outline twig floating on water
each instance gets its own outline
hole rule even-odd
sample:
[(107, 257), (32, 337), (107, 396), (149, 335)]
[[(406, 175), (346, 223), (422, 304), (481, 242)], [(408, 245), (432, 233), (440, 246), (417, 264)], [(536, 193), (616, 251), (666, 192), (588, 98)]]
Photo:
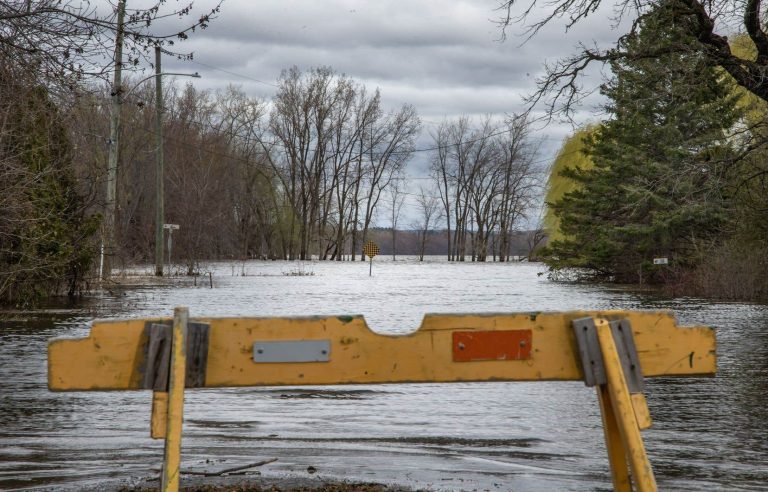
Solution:
[(274, 462), (278, 460), (278, 458), (271, 458), (273, 459), (264, 460), (248, 464), (222, 470), (214, 472), (196, 471), (181, 471), (181, 475), (194, 475), (210, 477), (217, 476), (221, 476), (226, 474), (240, 471), (255, 467), (260, 466)]

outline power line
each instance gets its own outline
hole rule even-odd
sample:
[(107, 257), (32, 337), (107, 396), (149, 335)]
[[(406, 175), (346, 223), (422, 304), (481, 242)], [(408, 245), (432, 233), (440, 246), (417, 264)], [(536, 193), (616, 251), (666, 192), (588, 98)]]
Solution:
[(207, 68), (229, 74), (238, 77), (249, 80), (266, 85), (277, 88), (279, 88), (279, 85), (264, 81), (247, 75), (241, 74), (231, 71), (200, 62), (196, 60), (192, 59), (191, 62), (201, 66), (207, 67)]

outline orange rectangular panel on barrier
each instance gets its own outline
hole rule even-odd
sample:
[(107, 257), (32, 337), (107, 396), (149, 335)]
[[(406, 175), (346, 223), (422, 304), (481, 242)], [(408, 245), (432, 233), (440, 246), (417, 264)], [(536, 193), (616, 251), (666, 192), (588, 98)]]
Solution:
[(489, 360), (525, 360), (531, 358), (532, 330), (504, 330), (502, 331), (459, 331), (453, 332), (453, 362), (467, 362)]

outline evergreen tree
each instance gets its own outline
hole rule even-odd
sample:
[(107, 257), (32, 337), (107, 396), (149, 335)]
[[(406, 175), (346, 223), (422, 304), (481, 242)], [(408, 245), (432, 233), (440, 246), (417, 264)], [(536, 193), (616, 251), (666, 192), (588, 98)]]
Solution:
[(0, 227), (0, 303), (31, 304), (44, 297), (60, 293), (75, 294), (82, 285), (92, 262), (94, 249), (91, 239), (98, 227), (98, 218), (87, 214), (84, 197), (78, 192), (72, 161), (72, 151), (65, 126), (61, 122), (58, 110), (50, 99), (46, 88), (29, 84), (24, 75), (3, 64), (0, 70), (0, 115), (2, 119), (2, 131), (0, 135)]
[[(723, 180), (733, 153), (728, 133), (738, 118), (735, 93), (724, 78), (698, 53), (678, 49), (692, 43), (689, 26), (693, 20), (683, 14), (678, 0), (663, 2), (640, 23), (640, 30), (623, 38), (620, 48), (636, 55), (611, 63), (614, 78), (600, 89), (609, 101), (605, 109), (611, 118), (587, 142), (586, 151), (595, 165), (591, 169), (568, 167), (561, 174), (581, 185), (551, 205), (565, 237), (552, 242), (546, 254), (548, 264), (554, 269), (577, 267), (586, 276), (623, 282), (663, 281), (667, 272), (690, 269), (699, 261), (703, 244), (718, 235), (728, 215)], [(653, 257), (669, 257), (671, 267), (654, 267)], [(649, 50), (661, 55), (647, 58)]]

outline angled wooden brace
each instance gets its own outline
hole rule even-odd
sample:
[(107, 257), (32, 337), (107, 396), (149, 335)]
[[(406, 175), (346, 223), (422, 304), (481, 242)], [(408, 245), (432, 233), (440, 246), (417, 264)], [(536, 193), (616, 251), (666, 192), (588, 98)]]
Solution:
[[(169, 375), (171, 364), (171, 350), (173, 335), (173, 320), (157, 322), (147, 322), (144, 329), (147, 342), (144, 351), (144, 364), (141, 369), (142, 373), (141, 389), (153, 389), (152, 415), (151, 422), (151, 438), (156, 439), (164, 439), (166, 435), (166, 427), (168, 407)], [(186, 341), (186, 358), (185, 381), (184, 388), (195, 388), (204, 387), (207, 365), (210, 328), (208, 323), (187, 322)]]
[(576, 338), (586, 386), (597, 386), (606, 444), (615, 491), (631, 492), (633, 481), (638, 492), (657, 491), (652, 468), (639, 430), (650, 427), (651, 422), (646, 400), (642, 391), (644, 386), (642, 372), (634, 342), (631, 325), (628, 320), (608, 321), (604, 319), (588, 317), (574, 320), (572, 324)]
[(177, 492), (179, 487), (181, 440), (183, 421), (184, 391), (186, 387), (204, 387), (208, 352), (209, 324), (188, 322), (188, 308), (175, 308), (172, 322), (159, 323), (147, 322), (145, 329), (148, 341), (146, 345), (143, 373), (142, 388), (153, 390), (151, 425), (151, 437), (155, 439), (165, 439), (164, 460), (161, 487), (162, 492)]

